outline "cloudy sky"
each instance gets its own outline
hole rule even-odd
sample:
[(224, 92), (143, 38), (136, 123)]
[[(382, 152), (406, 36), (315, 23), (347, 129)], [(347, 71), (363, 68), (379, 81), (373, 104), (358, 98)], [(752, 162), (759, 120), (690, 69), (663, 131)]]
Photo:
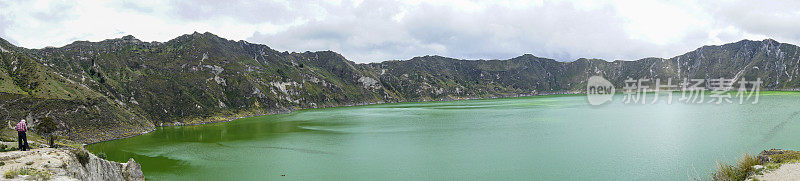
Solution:
[(744, 39), (759, 40), (771, 38), (781, 42), (800, 44), (800, 2), (786, 1), (763, 2), (739, 0), (719, 1), (664, 0), (602, 1), (472, 1), (468, 0), (436, 1), (407, 0), (403, 1), (336, 0), (320, 1), (294, 0), (242, 1), (238, 0), (152, 1), (102, 1), (0, 0), (0, 36), (19, 46), (34, 48), (65, 45), (77, 40), (97, 41), (131, 34), (144, 41), (165, 41), (181, 35), (196, 32), (210, 32), (225, 38), (265, 44), (279, 51), (333, 50), (356, 62), (373, 62), (409, 58), (426, 55), (435, 55), (471, 59), (507, 59), (527, 53), (563, 61), (571, 61), (578, 58), (600, 58), (608, 60), (633, 60), (646, 57), (672, 57), (705, 45), (729, 43)]

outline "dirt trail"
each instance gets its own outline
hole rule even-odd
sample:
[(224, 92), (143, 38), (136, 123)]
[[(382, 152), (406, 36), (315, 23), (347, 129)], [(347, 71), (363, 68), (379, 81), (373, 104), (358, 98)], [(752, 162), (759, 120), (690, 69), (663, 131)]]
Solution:
[(800, 180), (800, 163), (793, 163), (789, 164), (783, 164), (780, 168), (773, 170), (764, 171), (764, 175), (757, 175), (747, 180), (753, 180), (758, 179), (756, 180), (773, 181), (793, 181)]

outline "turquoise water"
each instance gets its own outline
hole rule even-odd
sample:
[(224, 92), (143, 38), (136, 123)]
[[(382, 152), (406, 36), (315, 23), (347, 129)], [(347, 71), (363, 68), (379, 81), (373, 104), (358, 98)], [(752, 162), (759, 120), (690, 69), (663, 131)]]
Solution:
[(628, 105), (619, 103), (623, 96), (615, 96), (614, 103), (601, 106), (590, 106), (584, 96), (551, 96), (420, 103), (405, 103), (305, 110), (284, 114), (240, 119), (232, 122), (193, 126), (165, 127), (144, 135), (131, 138), (88, 145), (89, 151), (106, 153), (111, 160), (124, 161), (132, 157), (142, 164), (145, 175), (152, 180), (222, 180), (226, 179), (249, 180), (279, 179), (294, 180), (451, 180), (455, 179), (482, 180), (610, 180), (615, 179), (682, 180), (707, 177), (717, 161), (733, 161), (745, 153), (754, 153), (771, 148), (800, 149), (800, 94), (780, 93), (772, 95), (762, 95), (758, 104), (707, 104), (699, 105), (676, 103), (668, 104)]

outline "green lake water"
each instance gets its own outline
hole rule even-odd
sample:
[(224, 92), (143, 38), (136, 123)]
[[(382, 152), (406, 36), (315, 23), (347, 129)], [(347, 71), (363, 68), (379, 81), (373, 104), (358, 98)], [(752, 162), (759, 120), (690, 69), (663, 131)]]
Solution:
[(291, 113), (239, 119), (231, 122), (192, 126), (164, 127), (150, 133), (130, 138), (88, 145), (88, 149), (95, 153), (104, 152), (110, 160), (125, 162), (132, 157), (142, 165), (144, 173), (149, 180), (422, 180), (684, 180), (692, 178), (707, 178), (717, 161), (734, 161), (746, 153), (756, 154), (762, 150), (771, 148), (800, 149), (800, 94), (781, 92), (767, 93), (761, 96), (758, 104), (686, 104), (677, 102), (641, 105), (621, 104), (622, 95), (615, 96), (613, 103), (600, 106), (589, 106), (585, 96), (550, 96), (419, 103), (404, 103), (303, 110)]

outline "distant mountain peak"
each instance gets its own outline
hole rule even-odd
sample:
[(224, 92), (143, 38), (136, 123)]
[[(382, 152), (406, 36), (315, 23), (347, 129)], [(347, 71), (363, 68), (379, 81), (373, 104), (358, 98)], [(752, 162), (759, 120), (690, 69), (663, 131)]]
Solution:
[(0, 52), (6, 52), (10, 51), (14, 48), (17, 47), (15, 46), (6, 40), (1, 37), (0, 38)]
[(192, 36), (201, 37), (216, 38), (225, 39), (223, 38), (218, 36), (212, 33), (208, 32), (200, 33), (195, 31), (195, 32), (190, 35)]
[(767, 39), (762, 40), (762, 42), (766, 42), (777, 43), (781, 43), (773, 39), (769, 38)]
[(182, 42), (193, 41), (204, 40), (208, 40), (219, 41), (217, 40), (229, 41), (229, 40), (218, 36), (214, 34), (209, 32), (201, 33), (195, 31), (191, 34), (185, 34), (175, 38), (168, 41), (166, 42)]
[(120, 39), (127, 40), (138, 40), (137, 38), (132, 35), (127, 35), (125, 36), (124, 36)]
[(417, 56), (410, 59), (411, 60), (423, 61), (432, 60), (442, 60), (446, 59), (451, 60), (455, 60), (454, 58), (446, 57), (438, 55), (426, 55), (424, 56)]
[(524, 54), (520, 56), (516, 57), (517, 58), (541, 58), (539, 57), (538, 57), (532, 54), (527, 53), (525, 54)]
[(120, 38), (111, 39), (103, 40), (105, 41), (112, 42), (129, 43), (141, 43), (143, 42), (132, 35), (127, 35)]
[(544, 59), (548, 59), (546, 58), (538, 57), (532, 54), (527, 53), (510, 59), (508, 60), (531, 60)]
[(732, 44), (749, 43), (760, 43), (777, 44), (781, 44), (781, 42), (779, 42), (773, 39), (769, 38), (761, 40), (756, 40), (744, 39), (736, 42), (721, 44), (724, 45)]

